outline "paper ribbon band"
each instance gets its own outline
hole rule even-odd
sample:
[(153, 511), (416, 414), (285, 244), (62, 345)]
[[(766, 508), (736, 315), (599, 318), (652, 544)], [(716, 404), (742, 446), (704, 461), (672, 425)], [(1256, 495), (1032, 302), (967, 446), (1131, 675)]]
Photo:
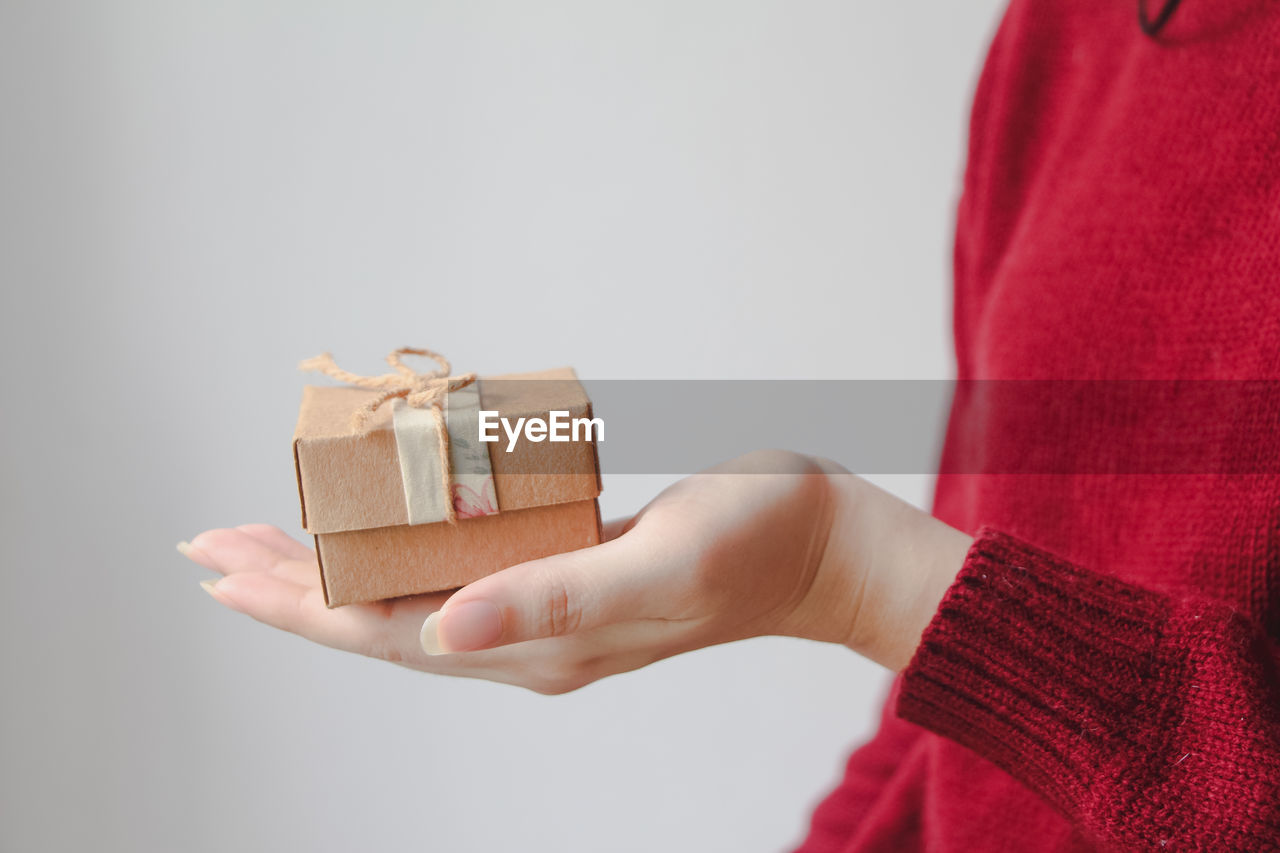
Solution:
[(439, 488), (441, 477), (436, 423), (427, 410), (411, 408), (398, 398), (392, 402), (393, 422), (409, 524), (428, 524), (446, 519), (449, 507), (453, 508), (459, 519), (495, 514), (498, 510), (488, 448), (477, 441), (479, 421), (480, 399), (477, 387), (473, 385), (447, 395), (445, 400), (446, 420), (450, 434), (449, 443), (452, 491), (448, 496)]
[[(383, 392), (352, 414), (352, 432), (360, 432), (371, 415), (383, 404), (393, 399), (393, 418), (410, 525), (445, 520), (454, 525), (459, 515), (457, 504), (463, 503), (463, 518), (498, 512), (486, 447), (481, 449), (483, 464), (466, 439), (456, 438), (460, 452), (451, 452), (451, 439), (443, 411), (451, 396), (470, 387), (470, 393), (452, 404), (465, 421), (467, 411), (475, 409), (474, 419), (478, 419), (479, 395), (474, 385), (476, 378), (474, 372), (451, 377), (451, 364), (442, 355), (426, 349), (403, 347), (385, 357), (396, 372), (377, 376), (363, 376), (341, 369), (327, 352), (299, 363), (300, 370), (320, 372), (353, 386)], [(441, 366), (438, 370), (420, 374), (402, 363), (402, 355), (428, 356)], [(455, 461), (465, 482), (455, 483)], [(478, 435), (478, 420), (470, 433), (459, 430), (458, 435)], [(427, 488), (426, 483), (439, 481), (439, 490)]]

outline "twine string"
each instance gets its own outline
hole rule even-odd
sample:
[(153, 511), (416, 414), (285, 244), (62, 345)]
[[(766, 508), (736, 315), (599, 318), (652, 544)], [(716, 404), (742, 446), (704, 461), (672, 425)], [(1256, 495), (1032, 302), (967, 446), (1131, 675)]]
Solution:
[[(402, 347), (389, 354), (385, 359), (396, 372), (373, 376), (363, 376), (340, 368), (328, 351), (299, 363), (299, 370), (319, 372), (350, 385), (381, 393), (352, 414), (352, 432), (359, 432), (378, 408), (389, 400), (403, 398), (406, 404), (415, 408), (429, 408), (436, 428), (442, 483), (445, 495), (446, 519), (451, 525), (457, 523), (452, 491), (453, 481), (450, 459), (450, 440), (443, 412), (443, 405), (448, 393), (462, 389), (475, 382), (476, 374), (469, 373), (452, 376), (451, 364), (444, 356), (424, 348)], [(437, 370), (421, 373), (404, 364), (402, 358), (405, 354), (430, 358), (440, 366)]]

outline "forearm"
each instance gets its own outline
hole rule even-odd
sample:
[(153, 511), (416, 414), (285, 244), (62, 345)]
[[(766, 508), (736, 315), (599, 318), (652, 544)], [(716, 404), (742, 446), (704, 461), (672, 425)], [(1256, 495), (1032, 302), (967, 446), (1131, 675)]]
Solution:
[(896, 672), (906, 667), (944, 595), (963, 563), (973, 538), (827, 460), (817, 460), (829, 480), (830, 508), (823, 552), (810, 589), (797, 612), (799, 630), (784, 631), (817, 640), (839, 643)]

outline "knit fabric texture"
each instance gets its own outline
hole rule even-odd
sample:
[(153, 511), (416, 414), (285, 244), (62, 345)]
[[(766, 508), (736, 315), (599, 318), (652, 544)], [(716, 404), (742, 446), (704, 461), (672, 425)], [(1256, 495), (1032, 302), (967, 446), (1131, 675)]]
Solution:
[[(935, 516), (977, 537), (906, 671), (894, 682), (877, 735), (849, 758), (842, 783), (818, 805), (800, 851), (1280, 851), (1280, 400), (1224, 412), (1208, 396), (1152, 394), (1131, 421), (1107, 436), (1106, 456), (1158, 463), (1128, 472), (1104, 468), (1090, 441), (1059, 440), (1029, 407), (1012, 417), (959, 392), (952, 403), (932, 508)], [(1280, 387), (1280, 2), (1186, 0), (1156, 40), (1140, 32), (1131, 3), (1096, 0), (1013, 0), (996, 32), (975, 92), (954, 247), (954, 333), (959, 380), (1214, 381), (1261, 380), (1263, 389)], [(1199, 447), (1224, 465), (1197, 467), (1195, 454), (1159, 458), (1161, 444), (1137, 446), (1172, 423), (1203, 427)], [(1056, 449), (1052, 469), (1001, 464), (1034, 458), (1049, 436)]]

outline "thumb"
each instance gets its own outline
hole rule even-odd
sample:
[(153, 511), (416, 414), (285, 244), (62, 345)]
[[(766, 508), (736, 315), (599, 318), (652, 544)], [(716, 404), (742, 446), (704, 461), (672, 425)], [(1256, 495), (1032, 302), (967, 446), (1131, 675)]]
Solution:
[(426, 618), (419, 637), (424, 651), (434, 654), (479, 650), (528, 640), (555, 637), (649, 615), (655, 600), (655, 567), (640, 560), (635, 537), (617, 539), (576, 551), (523, 563), (480, 579), (454, 593), (439, 610)]

